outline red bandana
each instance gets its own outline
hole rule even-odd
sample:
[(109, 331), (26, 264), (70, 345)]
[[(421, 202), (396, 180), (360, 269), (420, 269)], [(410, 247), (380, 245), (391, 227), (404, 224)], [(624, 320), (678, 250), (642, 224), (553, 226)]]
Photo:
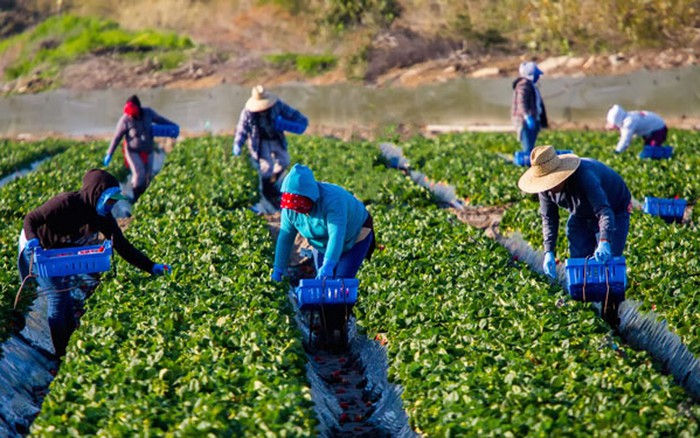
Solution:
[(291, 209), (292, 210), (302, 214), (308, 214), (312, 208), (314, 203), (310, 198), (300, 195), (289, 193), (283, 193), (281, 200), (281, 208)]
[(127, 101), (125, 105), (123, 110), (124, 114), (125, 114), (131, 117), (136, 118), (139, 116), (140, 111), (138, 106), (134, 103), (130, 101)]

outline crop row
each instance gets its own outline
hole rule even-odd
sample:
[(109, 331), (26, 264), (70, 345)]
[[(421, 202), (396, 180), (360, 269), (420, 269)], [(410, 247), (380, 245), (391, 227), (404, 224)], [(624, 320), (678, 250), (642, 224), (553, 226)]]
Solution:
[[(631, 221), (631, 228), (626, 251), (629, 282), (627, 297), (644, 302), (643, 311), (654, 309), (662, 317), (668, 320), (671, 328), (693, 352), (700, 353), (700, 338), (693, 315), (698, 303), (696, 292), (700, 283), (698, 275), (700, 264), (696, 257), (700, 244), (696, 226), (667, 225), (660, 219), (635, 211)], [(510, 164), (497, 154), (509, 154), (518, 148), (513, 137), (499, 134), (445, 136), (433, 141), (415, 139), (406, 145), (404, 153), (412, 164), (436, 179), (443, 179), (456, 186), (460, 197), (480, 198), (470, 195), (469, 189), (483, 194), (486, 189), (479, 189), (471, 183), (476, 179), (495, 193), (508, 193), (508, 196), (496, 196), (493, 203), (512, 202), (502, 222), (502, 230), (521, 232), (534, 248), (542, 249), (542, 239), (538, 203), (528, 196), (517, 194), (517, 180), (525, 169)], [(616, 138), (611, 134), (590, 132), (555, 132), (543, 134), (541, 142), (552, 144), (559, 149), (570, 149), (581, 156), (593, 157), (607, 163), (624, 177), (635, 198), (641, 201), (646, 196), (669, 197), (680, 196), (695, 204), (700, 184), (700, 134), (686, 131), (672, 131), (668, 142), (675, 146), (673, 160), (640, 160), (636, 154), (640, 146), (637, 141), (624, 155), (614, 155), (610, 146)], [(565, 234), (566, 213), (562, 211), (557, 254), (562, 261), (569, 255)], [(468, 166), (461, 157), (453, 162), (443, 157), (455, 155), (473, 158)], [(695, 208), (693, 216), (696, 223), (700, 217)]]
[(126, 232), (135, 245), (157, 260), (173, 264), (173, 274), (158, 279), (137, 271), (117, 257), (113, 258), (117, 273), (108, 275), (90, 299), (80, 328), (74, 333), (60, 371), (31, 430), (34, 435), (97, 434), (111, 436), (155, 435), (296, 436), (312, 431), (315, 421), (304, 372), (305, 357), (285, 294), (275, 290), (268, 277), (273, 250), (264, 220), (241, 206), (253, 204), (258, 180), (247, 162), (226, 160), (221, 145), (210, 139), (184, 141), (169, 156), (165, 167), (133, 210), (134, 219)]
[(0, 156), (0, 178), (8, 175), (13, 172), (24, 168), (41, 159), (61, 152), (68, 147), (69, 142), (64, 140), (54, 140), (52, 139), (40, 142), (19, 142), (0, 139), (0, 150), (2, 153)]
[[(373, 202), (369, 207), (375, 219), (379, 244), (385, 246), (359, 273), (361, 288), (356, 311), (359, 325), (371, 335), (381, 332), (388, 340), (390, 379), (404, 387), (404, 401), (412, 426), (430, 436), (466, 435), (537, 436), (592, 434), (672, 435), (691, 436), (698, 432), (697, 421), (685, 412), (699, 413), (682, 389), (657, 370), (646, 353), (630, 350), (623, 354), (610, 347), (614, 341), (605, 325), (587, 305), (571, 302), (560, 308), (556, 304), (564, 293), (511, 258), (507, 251), (475, 229), (459, 222), (448, 212), (408, 199), (402, 203), (364, 199), (362, 189), (378, 179), (393, 182), (393, 177), (377, 167), (347, 170), (345, 161), (332, 160), (347, 151), (356, 161), (377, 162), (379, 151), (362, 143), (344, 143), (325, 140), (293, 145), (294, 159), (309, 165), (321, 178), (352, 188), (361, 199)], [(403, 182), (392, 190), (408, 193), (416, 185), (402, 176)]]

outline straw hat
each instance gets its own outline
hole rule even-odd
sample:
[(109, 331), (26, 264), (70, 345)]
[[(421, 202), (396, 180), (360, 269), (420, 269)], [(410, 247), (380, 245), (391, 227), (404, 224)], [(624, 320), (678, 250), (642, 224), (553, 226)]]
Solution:
[(262, 85), (258, 85), (253, 87), (251, 93), (251, 97), (246, 101), (245, 107), (248, 111), (255, 112), (259, 112), (267, 110), (271, 107), (277, 102), (278, 98), (273, 94), (265, 90)]
[(539, 193), (552, 189), (565, 180), (579, 167), (581, 161), (579, 157), (573, 154), (569, 154), (557, 155), (555, 149), (551, 146), (539, 146), (533, 149), (530, 156), (531, 166), (519, 179), (518, 185), (521, 190), (527, 193)]

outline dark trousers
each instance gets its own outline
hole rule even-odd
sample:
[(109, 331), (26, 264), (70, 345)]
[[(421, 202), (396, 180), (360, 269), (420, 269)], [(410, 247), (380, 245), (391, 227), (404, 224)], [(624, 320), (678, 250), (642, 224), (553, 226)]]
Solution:
[[(38, 285), (38, 294), (47, 298), (48, 302), (48, 321), (55, 352), (57, 357), (61, 357), (65, 355), (67, 346), (70, 336), (76, 327), (76, 322), (74, 312), (74, 301), (70, 293), (71, 285), (68, 277), (35, 277)], [(29, 267), (31, 254), (26, 251), (21, 251), (18, 258), (18, 268), (21, 281), (29, 274)]]
[[(583, 258), (593, 256), (598, 242), (599, 227), (598, 229), (598, 219), (583, 219), (571, 214), (567, 222), (567, 236), (569, 243), (570, 258)], [(630, 215), (627, 211), (626, 212), (615, 215), (615, 228), (609, 237), (609, 241), (613, 257), (621, 256), (625, 247), (627, 236), (629, 231)]]

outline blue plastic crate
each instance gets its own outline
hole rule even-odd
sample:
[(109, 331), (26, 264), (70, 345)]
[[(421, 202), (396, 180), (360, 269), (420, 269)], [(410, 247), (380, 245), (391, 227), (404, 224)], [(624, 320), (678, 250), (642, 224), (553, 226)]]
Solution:
[(351, 306), (356, 303), (359, 283), (359, 280), (354, 278), (349, 278), (345, 279), (302, 279), (299, 285), (296, 289), (296, 296), (298, 305), (301, 310), (308, 310), (320, 308), (323, 305), (347, 305)]
[(614, 257), (606, 263), (598, 262), (592, 258), (571, 258), (566, 260), (565, 265), (567, 277), (567, 288), (571, 298), (578, 301), (595, 302), (604, 302), (609, 288), (608, 302), (619, 302), (624, 301), (627, 282), (626, 275), (626, 263), (624, 257)]
[[(514, 163), (519, 166), (528, 167), (531, 165), (530, 160), (530, 154), (523, 151), (518, 151), (514, 153)], [(574, 152), (571, 150), (555, 150), (556, 154), (559, 155), (566, 154), (570, 154)]]
[(681, 222), (688, 202), (684, 199), (659, 198), (651, 197), (645, 197), (643, 208), (644, 212), (651, 215), (658, 216), (668, 222)]
[(112, 252), (112, 240), (107, 240), (99, 245), (95, 245), (44, 250), (39, 248), (35, 250), (34, 257), (33, 272), (41, 277), (59, 277), (77, 274), (87, 274), (108, 271), (110, 268), (110, 264)]
[(643, 159), (649, 158), (650, 159), (667, 159), (671, 157), (673, 153), (673, 147), (669, 146), (656, 146), (644, 145), (639, 157)]
[(157, 124), (153, 123), (152, 126), (152, 137), (166, 137), (177, 138), (179, 135), (179, 125), (167, 125)]

